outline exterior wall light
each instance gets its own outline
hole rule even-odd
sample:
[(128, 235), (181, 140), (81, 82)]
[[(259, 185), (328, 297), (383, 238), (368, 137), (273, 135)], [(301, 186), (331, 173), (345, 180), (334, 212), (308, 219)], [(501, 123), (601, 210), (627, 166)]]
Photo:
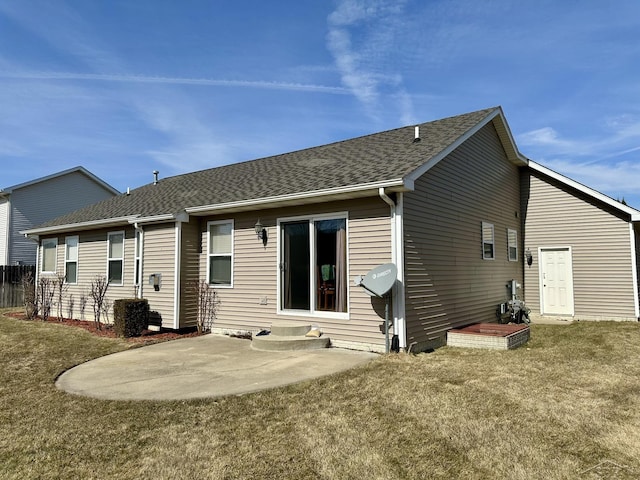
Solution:
[(529, 267), (532, 265), (533, 261), (533, 259), (531, 251), (528, 248), (525, 253), (525, 256), (526, 262)]
[(264, 246), (265, 245), (266, 246), (268, 238), (267, 230), (266, 230), (262, 224), (261, 223), (259, 218), (255, 225), (255, 232), (256, 234), (258, 239), (262, 240)]

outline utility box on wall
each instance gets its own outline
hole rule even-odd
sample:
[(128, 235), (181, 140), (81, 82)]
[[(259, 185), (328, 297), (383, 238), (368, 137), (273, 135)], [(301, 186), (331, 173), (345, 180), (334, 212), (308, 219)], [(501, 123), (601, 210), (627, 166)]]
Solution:
[(149, 285), (153, 286), (155, 291), (159, 291), (161, 286), (161, 276), (163, 276), (159, 273), (154, 273), (149, 276)]

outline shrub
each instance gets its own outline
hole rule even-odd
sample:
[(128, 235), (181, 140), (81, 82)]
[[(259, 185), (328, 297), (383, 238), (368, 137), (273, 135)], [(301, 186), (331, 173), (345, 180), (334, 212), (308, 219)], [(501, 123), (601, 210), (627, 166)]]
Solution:
[(129, 337), (140, 336), (143, 330), (148, 327), (149, 319), (149, 307), (147, 299), (118, 299), (113, 303), (114, 329), (118, 336)]

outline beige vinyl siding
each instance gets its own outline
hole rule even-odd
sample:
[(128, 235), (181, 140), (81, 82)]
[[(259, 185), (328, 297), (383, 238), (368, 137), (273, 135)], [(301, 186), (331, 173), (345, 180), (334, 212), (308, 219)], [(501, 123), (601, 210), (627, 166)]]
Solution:
[(532, 172), (523, 174), (523, 214), (525, 218), (525, 239), (524, 248), (530, 250), (533, 256), (533, 265), (525, 268), (525, 301), (534, 313), (540, 313), (539, 247), (572, 247), (572, 253), (575, 319), (606, 319), (635, 320), (635, 304), (633, 286), (632, 248), (629, 223), (621, 214), (577, 192), (569, 191), (567, 187), (541, 174)]
[[(391, 260), (391, 249), (389, 208), (379, 197), (309, 206), (281, 209), (206, 218), (201, 222), (202, 250), (200, 261), (201, 279), (206, 275), (207, 220), (234, 220), (234, 255), (233, 288), (217, 288), (220, 301), (214, 328), (242, 331), (256, 331), (270, 328), (272, 322), (279, 320), (294, 320), (309, 324), (317, 324), (334, 340), (371, 345), (384, 345), (384, 337), (379, 329), (384, 320), (384, 309), (379, 308), (378, 301), (374, 300), (377, 310), (373, 308), (371, 298), (353, 284), (352, 277), (357, 274), (366, 274), (371, 268)], [(349, 319), (330, 318), (320, 314), (312, 316), (277, 314), (278, 299), (277, 284), (279, 273), (277, 243), (277, 220), (281, 218), (332, 213), (347, 212), (349, 302), (348, 307)], [(258, 218), (267, 230), (269, 239), (266, 247), (255, 235), (254, 226)], [(266, 299), (266, 306), (260, 303)]]
[[(127, 228), (101, 230), (89, 232), (71, 232), (55, 237), (42, 237), (42, 239), (49, 238), (58, 238), (56, 266), (56, 274), (64, 276), (65, 262), (65, 239), (69, 236), (78, 235), (78, 259), (77, 284), (67, 285), (64, 297), (64, 315), (68, 315), (70, 297), (74, 302), (73, 316), (77, 319), (94, 320), (93, 303), (90, 293), (92, 282), (99, 276), (107, 276), (107, 233), (114, 231), (125, 231), (123, 277), (123, 286), (109, 285), (105, 299), (111, 304), (117, 299), (134, 297), (133, 274), (133, 264), (134, 246), (133, 229)], [(80, 307), (82, 295), (88, 298), (83, 316)], [(110, 307), (109, 320), (113, 320), (113, 311)], [(40, 246), (40, 256), (43, 250)]]
[[(508, 256), (507, 229), (516, 230), (520, 238), (520, 188), (518, 167), (507, 160), (493, 125), (488, 124), (415, 182), (415, 191), (405, 194), (404, 208), (405, 258), (405, 296), (408, 345), (414, 342), (419, 346), (437, 345), (442, 342), (447, 330), (470, 323), (495, 321), (497, 304), (507, 300), (506, 282), (512, 278), (522, 281), (522, 262), (509, 262)], [(494, 224), (495, 260), (482, 260), (482, 222)]]
[[(144, 233), (143, 262), (143, 276), (142, 280), (143, 290), (143, 297), (148, 300), (151, 311), (160, 315), (163, 328), (174, 328), (175, 310), (174, 311), (175, 288), (176, 227), (176, 223), (171, 223), (143, 226)], [(149, 284), (149, 276), (157, 273), (161, 274), (161, 283), (159, 291), (155, 291), (153, 286)], [(133, 259), (133, 250), (131, 250), (131, 259)], [(133, 283), (129, 280), (128, 284)]]
[(181, 271), (180, 280), (181, 284), (180, 315), (180, 328), (191, 327), (197, 325), (197, 298), (192, 288), (195, 282), (199, 280), (205, 280), (206, 270), (201, 275), (199, 262), (202, 248), (200, 231), (201, 227), (201, 223), (198, 218), (193, 218), (188, 222), (182, 223), (181, 262)]

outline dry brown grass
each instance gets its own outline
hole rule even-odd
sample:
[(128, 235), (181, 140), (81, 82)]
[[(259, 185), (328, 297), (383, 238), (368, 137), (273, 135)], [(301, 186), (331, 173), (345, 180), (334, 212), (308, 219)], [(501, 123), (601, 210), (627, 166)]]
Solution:
[(85, 332), (53, 324), (0, 318), (0, 479), (54, 478), (297, 479), (333, 479), (460, 478), (481, 479), (640, 478), (640, 325), (627, 323), (582, 323), (566, 326), (533, 326), (533, 339), (522, 349), (504, 352), (444, 348), (430, 354), (385, 356), (359, 369), (316, 381), (240, 397), (182, 402), (114, 402), (75, 397), (55, 389), (53, 379), (66, 368), (92, 358), (129, 347), (121, 340), (96, 338)]

